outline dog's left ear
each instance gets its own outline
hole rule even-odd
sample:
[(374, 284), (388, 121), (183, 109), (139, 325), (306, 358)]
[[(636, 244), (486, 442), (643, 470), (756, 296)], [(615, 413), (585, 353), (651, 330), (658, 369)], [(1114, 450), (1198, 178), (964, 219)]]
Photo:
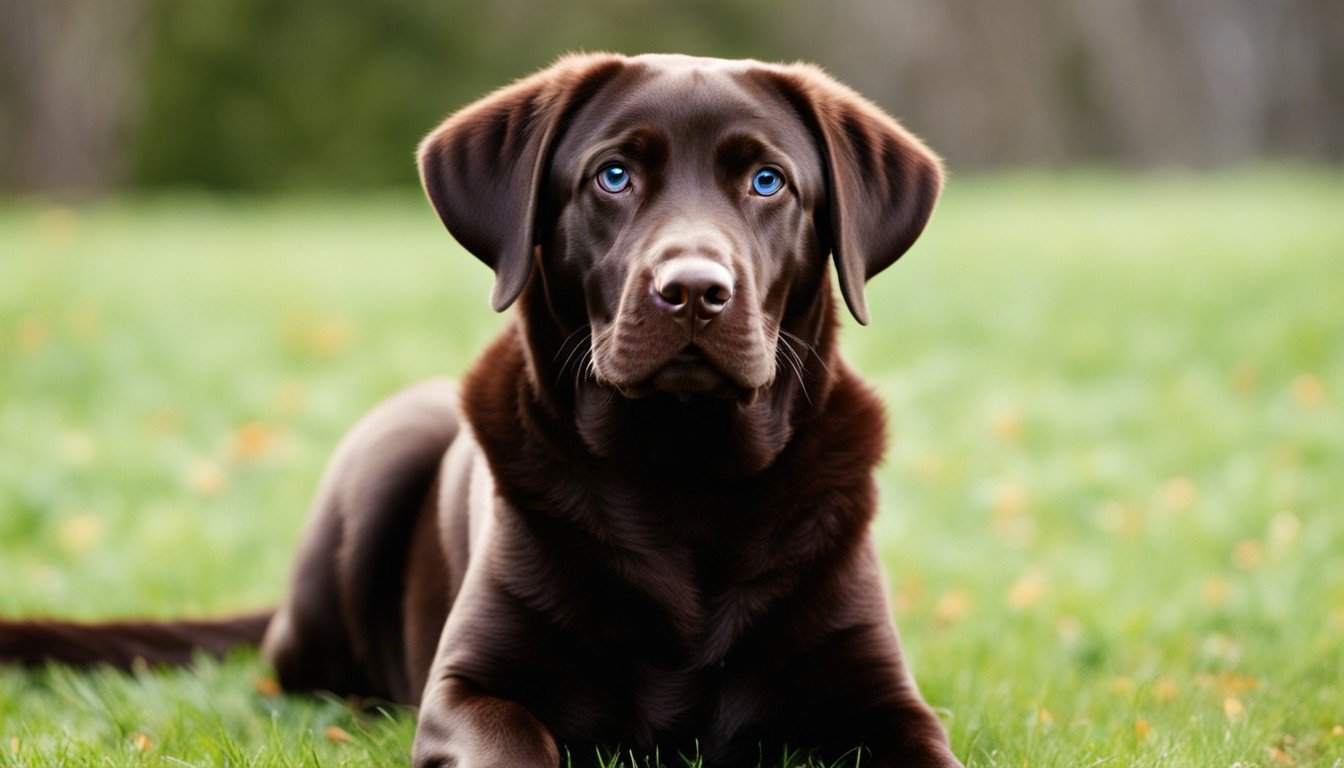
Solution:
[(869, 318), (864, 289), (866, 281), (891, 265), (912, 246), (928, 222), (943, 185), (943, 171), (940, 159), (923, 143), (875, 105), (810, 64), (775, 68), (771, 74), (781, 83), (783, 95), (814, 130), (827, 165), (831, 245), (842, 295), (855, 319), (866, 326)]
[(507, 309), (521, 293), (530, 277), (537, 234), (537, 201), (550, 152), (567, 116), (623, 66), (624, 56), (593, 54), (565, 56), (552, 66), (489, 95), (450, 116), (419, 145), (418, 160), (423, 187), (442, 221), (459, 243), (496, 272), (490, 303), (497, 312)]

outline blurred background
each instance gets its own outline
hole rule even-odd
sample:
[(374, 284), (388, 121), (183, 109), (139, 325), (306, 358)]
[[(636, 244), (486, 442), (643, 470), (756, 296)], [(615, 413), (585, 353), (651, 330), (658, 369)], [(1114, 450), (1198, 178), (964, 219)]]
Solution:
[(540, 0), (287, 0), (0, 0), (0, 189), (65, 194), (186, 186), (230, 190), (353, 189), (414, 183), (410, 148), (443, 114), (574, 49), (661, 52), (818, 62), (931, 139), (955, 169), (1083, 163), (1138, 167), (1209, 168), (1270, 158), (1337, 163), (1344, 154), (1344, 5), (1334, 0), (1003, 0), (843, 0), (786, 4), (761, 0), (597, 0), (559, 4)]
[[(153, 617), (212, 614), (276, 604), (283, 592), (307, 506), (332, 448), (362, 412), (410, 381), (461, 374), (505, 321), (488, 308), (491, 273), (452, 242), (419, 191), (412, 150), (447, 113), (571, 50), (662, 51), (817, 62), (885, 107), (947, 157), (952, 175), (931, 224), (910, 253), (868, 286), (872, 325), (843, 321), (843, 351), (884, 398), (891, 427), (875, 530), (912, 669), (968, 765), (1344, 765), (1344, 166), (1344, 3), (1339, 0), (687, 0), (441, 0), (0, 0), (0, 616)], [(373, 716), (339, 701), (285, 696), (254, 654), (186, 671), (135, 674), (0, 671), (0, 765), (407, 765), (413, 716)]]

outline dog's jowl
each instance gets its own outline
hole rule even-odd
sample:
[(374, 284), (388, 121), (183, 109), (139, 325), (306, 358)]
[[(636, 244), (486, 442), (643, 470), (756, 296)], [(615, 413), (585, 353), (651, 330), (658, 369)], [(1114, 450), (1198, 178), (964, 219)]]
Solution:
[(902, 658), (868, 524), (878, 507), (873, 472), (885, 445), (881, 404), (837, 350), (838, 307), (831, 274), (850, 314), (868, 323), (865, 282), (897, 260), (920, 235), (941, 189), (941, 164), (923, 144), (873, 105), (813, 67), (671, 56), (571, 56), (460, 111), (429, 135), (419, 150), (421, 176), (431, 204), (458, 243), (495, 272), (491, 305), (511, 317), (459, 386), (438, 380), (411, 386), (365, 415), (336, 450), (312, 509), (287, 598), (274, 613), (215, 621), (86, 625), (54, 622), (0, 623), (0, 659), (21, 663), (184, 662), (193, 652), (258, 641), (285, 688), (353, 694), (420, 706), (413, 753), (416, 766), (555, 768), (566, 754), (592, 756), (594, 748), (702, 754), (706, 766), (753, 766), (786, 744), (831, 760), (861, 748), (864, 766), (956, 766), (941, 725), (922, 699)]

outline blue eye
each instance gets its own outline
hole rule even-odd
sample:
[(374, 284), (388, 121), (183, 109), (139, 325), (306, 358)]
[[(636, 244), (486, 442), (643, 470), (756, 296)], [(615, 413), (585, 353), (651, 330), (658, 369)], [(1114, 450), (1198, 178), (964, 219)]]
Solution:
[(609, 193), (618, 193), (622, 191), (629, 185), (630, 175), (628, 171), (622, 164), (612, 164), (604, 167), (597, 174), (598, 185), (605, 191)]
[(771, 168), (763, 168), (756, 173), (752, 180), (752, 187), (755, 193), (764, 196), (772, 196), (784, 187), (784, 179), (781, 173)]

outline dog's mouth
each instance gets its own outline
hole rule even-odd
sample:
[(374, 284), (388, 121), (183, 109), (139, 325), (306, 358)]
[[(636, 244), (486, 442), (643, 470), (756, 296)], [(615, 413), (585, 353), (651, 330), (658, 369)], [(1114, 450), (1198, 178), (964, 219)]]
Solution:
[(730, 400), (749, 406), (774, 380), (775, 367), (767, 354), (762, 352), (759, 331), (747, 324), (712, 326), (709, 334), (686, 338), (673, 323), (649, 323), (637, 316), (632, 319), (603, 326), (594, 323), (590, 371), (596, 383), (629, 399), (670, 397), (686, 402), (696, 400)]
[(698, 347), (690, 345), (676, 355), (650, 378), (649, 384), (654, 391), (668, 393), (683, 399), (701, 395), (716, 395), (722, 397), (734, 397), (736, 392), (721, 371), (713, 365)]
[(658, 394), (670, 395), (684, 402), (698, 397), (713, 397), (725, 399), (750, 399), (749, 394), (731, 380), (698, 346), (691, 344), (681, 350), (645, 380), (633, 386), (616, 386), (617, 390), (624, 396), (630, 398), (640, 398)]

